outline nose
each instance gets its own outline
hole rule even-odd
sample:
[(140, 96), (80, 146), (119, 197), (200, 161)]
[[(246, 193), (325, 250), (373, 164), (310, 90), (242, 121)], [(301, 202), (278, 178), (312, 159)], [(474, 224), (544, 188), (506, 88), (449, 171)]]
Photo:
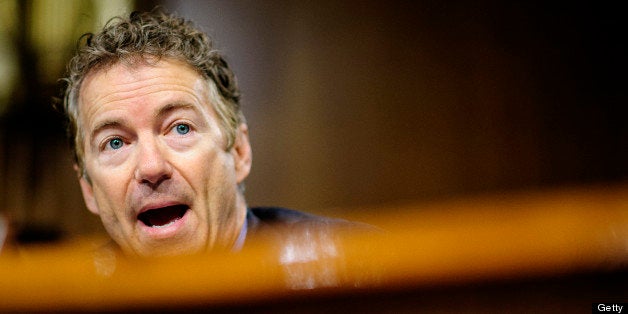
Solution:
[(169, 162), (164, 154), (163, 150), (154, 139), (146, 140), (140, 143), (138, 153), (137, 163), (134, 175), (136, 180), (140, 183), (150, 185), (151, 187), (155, 187), (165, 180), (171, 178), (172, 174), (172, 166)]

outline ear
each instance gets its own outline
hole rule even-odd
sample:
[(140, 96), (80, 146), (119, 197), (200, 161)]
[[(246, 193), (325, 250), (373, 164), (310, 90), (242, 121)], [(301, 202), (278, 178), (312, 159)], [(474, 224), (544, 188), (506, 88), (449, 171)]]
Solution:
[(94, 214), (99, 215), (99, 209), (94, 197), (93, 193), (93, 189), (91, 184), (85, 177), (85, 176), (79, 167), (75, 163), (74, 169), (77, 173), (78, 178), (85, 204), (88, 209)]
[(243, 182), (245, 178), (249, 175), (252, 163), (252, 153), (248, 133), (248, 126), (243, 122), (238, 128), (234, 145), (232, 149), (234, 160), (235, 169), (237, 182), (239, 184)]

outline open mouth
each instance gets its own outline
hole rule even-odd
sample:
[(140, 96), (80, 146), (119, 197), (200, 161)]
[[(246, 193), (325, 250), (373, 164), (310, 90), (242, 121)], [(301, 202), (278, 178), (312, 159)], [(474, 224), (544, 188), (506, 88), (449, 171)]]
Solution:
[(163, 228), (169, 226), (173, 224), (184, 216), (186, 212), (189, 208), (187, 205), (174, 205), (161, 208), (157, 208), (146, 211), (139, 214), (137, 218), (143, 223), (147, 226), (157, 228)]

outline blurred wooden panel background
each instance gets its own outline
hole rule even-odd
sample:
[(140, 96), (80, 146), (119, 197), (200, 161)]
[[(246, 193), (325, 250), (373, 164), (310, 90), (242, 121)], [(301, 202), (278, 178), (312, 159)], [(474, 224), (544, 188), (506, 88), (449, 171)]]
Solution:
[(101, 233), (99, 221), (84, 209), (59, 120), (50, 108), (50, 100), (60, 88), (56, 78), (63, 75), (63, 65), (81, 32), (94, 29), (112, 15), (134, 8), (150, 8), (157, 4), (193, 19), (216, 38), (217, 46), (225, 52), (242, 85), (244, 111), (249, 121), (254, 153), (253, 171), (247, 182), (247, 199), (250, 205), (278, 205), (333, 215), (346, 215), (333, 208), (367, 207), (399, 202), (437, 200), (479, 193), (553, 187), (572, 184), (623, 182), (628, 174), (628, 128), (621, 110), (627, 99), (622, 77), (626, 70), (625, 20), (615, 4), (480, 1), (476, 2), (406, 1), (77, 1), (16, 1), (0, 0), (3, 84), (0, 100), (0, 213), (11, 218), (16, 230), (37, 241), (37, 233), (45, 239)]

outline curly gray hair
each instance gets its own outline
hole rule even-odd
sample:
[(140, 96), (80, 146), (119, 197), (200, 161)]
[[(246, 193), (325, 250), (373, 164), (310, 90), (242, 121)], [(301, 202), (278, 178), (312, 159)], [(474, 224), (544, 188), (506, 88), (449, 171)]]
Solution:
[(234, 144), (238, 126), (245, 122), (239, 103), (240, 93), (233, 73), (219, 52), (212, 48), (212, 42), (207, 35), (194, 26), (192, 22), (176, 16), (159, 11), (151, 12), (133, 12), (128, 17), (117, 17), (110, 20), (99, 34), (87, 33), (80, 38), (78, 51), (68, 64), (68, 77), (63, 79), (67, 84), (64, 97), (63, 108), (68, 120), (68, 133), (75, 156), (75, 160), (83, 176), (85, 176), (84, 159), (83, 131), (79, 115), (78, 100), (82, 81), (88, 74), (114, 65), (120, 62), (132, 62), (137, 59), (144, 60), (148, 58), (171, 58), (184, 61), (195, 69), (205, 78), (209, 85), (211, 103), (220, 121), (227, 143), (225, 149), (229, 150)]

